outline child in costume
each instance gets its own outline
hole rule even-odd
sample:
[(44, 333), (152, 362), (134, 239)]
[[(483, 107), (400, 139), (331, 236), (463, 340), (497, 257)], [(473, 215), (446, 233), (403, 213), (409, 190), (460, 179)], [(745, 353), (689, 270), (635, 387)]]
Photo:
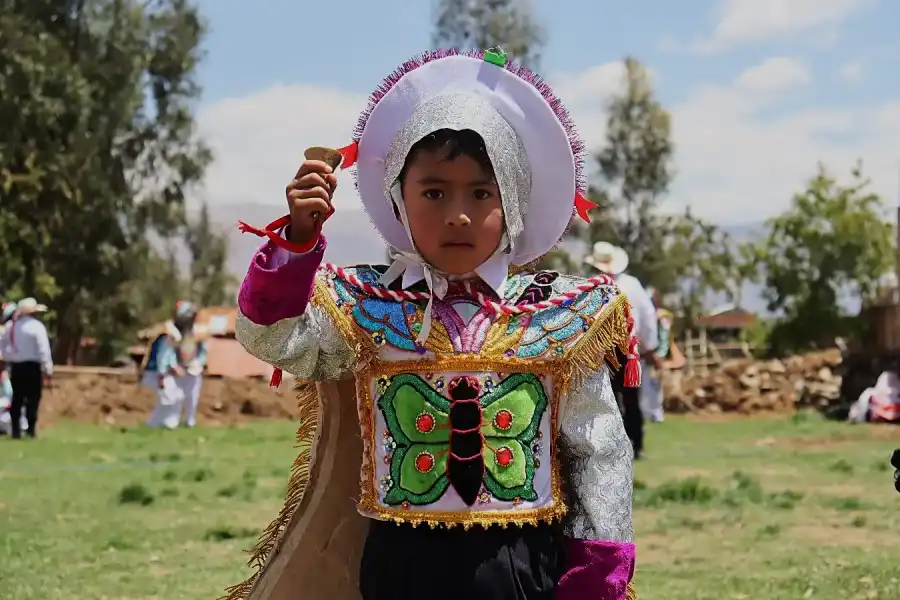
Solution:
[(196, 416), (202, 382), (202, 374), (206, 361), (206, 329), (195, 324), (196, 310), (192, 303), (180, 300), (176, 305), (172, 320), (167, 321), (160, 329), (152, 334), (143, 365), (142, 383), (154, 389), (157, 397), (157, 403), (146, 424), (151, 427), (178, 428), (184, 410), (185, 425), (192, 428), (196, 423)]
[[(11, 418), (10, 412), (12, 401), (12, 388), (10, 376), (5, 362), (3, 358), (4, 349), (0, 343), (0, 434), (7, 435), (11, 435), (12, 431)], [(16, 311), (17, 307), (16, 302), (7, 302), (0, 305), (0, 341), (5, 339), (3, 333), (7, 324), (12, 318)], [(27, 419), (23, 414), (21, 417), (21, 430), (27, 430)]]
[[(326, 245), (320, 224), (334, 213), (330, 201), (338, 181), (331, 165), (307, 159), (286, 191), (291, 213), (260, 231), (242, 223), (244, 229), (270, 238), (253, 260), (240, 291), (236, 336), (250, 353), (301, 380), (318, 382), (320, 412), (335, 403), (357, 407), (359, 453), (329, 453), (334, 424), (320, 419), (308, 465), (299, 463), (283, 512), (264, 535), (253, 559), (260, 572), (231, 590), (229, 598), (479, 599), (623, 600), (635, 597), (631, 585), (636, 552), (632, 540), (632, 452), (610, 384), (610, 369), (624, 366), (630, 385), (638, 385), (639, 369), (627, 302), (608, 275), (584, 279), (524, 267), (557, 245), (576, 212), (587, 219), (581, 143), (563, 106), (543, 81), (496, 50), (485, 52), (434, 51), (405, 63), (380, 85), (359, 122), (354, 142), (340, 151), (344, 169), (355, 163), (359, 195), (371, 219), (391, 248), (392, 265), (343, 267), (321, 264)], [(370, 520), (365, 529), (351, 593), (327, 575), (341, 557), (328, 549), (346, 542), (351, 519), (346, 513), (311, 541), (318, 520), (306, 518), (333, 480), (317, 480), (349, 463), (359, 465), (355, 492), (335, 494), (320, 518), (345, 510), (354, 494), (358, 513)], [(355, 397), (322, 398), (328, 382), (355, 380)], [(312, 549), (304, 561), (290, 561), (304, 544)], [(316, 403), (303, 402), (300, 410), (315, 412)], [(290, 568), (307, 575), (284, 574)]]

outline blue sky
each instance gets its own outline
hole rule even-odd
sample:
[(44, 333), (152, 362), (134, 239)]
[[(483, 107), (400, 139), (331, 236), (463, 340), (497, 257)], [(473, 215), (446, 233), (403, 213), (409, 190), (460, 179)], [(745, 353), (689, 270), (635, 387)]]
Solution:
[[(678, 176), (668, 205), (675, 211), (686, 205), (718, 222), (753, 222), (787, 208), (790, 197), (822, 160), (840, 174), (848, 171), (856, 158), (863, 158), (876, 189), (895, 203), (900, 166), (900, 43), (894, 35), (900, 20), (900, 3), (881, 0), (636, 0), (559, 0), (538, 2), (537, 14), (549, 33), (541, 69), (573, 111), (585, 138), (595, 148), (603, 141), (603, 102), (617, 87), (620, 75), (618, 60), (630, 53), (651, 68), (660, 100), (672, 111)], [(212, 201), (232, 204), (252, 201), (275, 204), (304, 146), (346, 141), (367, 93), (400, 62), (429, 47), (431, 2), (406, 0), (346, 0), (304, 10), (308, 2), (273, 0), (245, 0), (201, 0), (211, 28), (200, 78), (205, 90), (200, 113), (201, 129), (220, 158), (208, 177), (205, 195)]]

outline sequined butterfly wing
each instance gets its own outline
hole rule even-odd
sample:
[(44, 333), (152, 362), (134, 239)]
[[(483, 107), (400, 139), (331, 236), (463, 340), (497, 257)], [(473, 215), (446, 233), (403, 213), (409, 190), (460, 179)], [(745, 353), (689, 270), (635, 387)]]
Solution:
[(390, 472), (388, 480), (379, 482), (385, 495), (382, 502), (392, 506), (407, 502), (412, 505), (426, 505), (437, 501), (446, 491), (450, 483), (447, 474), (450, 439), (450, 401), (432, 388), (419, 375), (401, 374), (393, 377), (379, 379), (378, 386), (384, 390), (378, 401), (378, 407), (385, 419), (387, 434), (385, 440), (390, 448)]
[(539, 498), (534, 486), (535, 473), (538, 467), (534, 449), (540, 438), (540, 426), (549, 404), (546, 392), (538, 377), (528, 373), (518, 373), (506, 377), (493, 389), (484, 395), (481, 400), (483, 418), (482, 433), (484, 439), (483, 454), (485, 469), (484, 484), (490, 494), (497, 499), (507, 501), (533, 501)]
[[(518, 358), (532, 358), (564, 354), (567, 346), (582, 336), (590, 327), (603, 306), (609, 302), (610, 296), (608, 288), (604, 286), (598, 286), (592, 290), (579, 295), (559, 305), (539, 311), (528, 319), (519, 343), (517, 354)], [(511, 319), (510, 328), (514, 328), (514, 323)]]
[[(409, 324), (409, 317), (417, 311), (412, 303), (383, 299), (365, 294), (358, 288), (336, 277), (333, 282), (338, 307), (350, 306), (354, 321), (370, 335), (376, 347), (388, 344), (399, 349), (409, 351), (419, 351), (420, 349), (415, 340), (417, 334)], [(378, 284), (378, 272), (370, 268), (357, 268), (354, 273), (361, 282), (374, 285)]]

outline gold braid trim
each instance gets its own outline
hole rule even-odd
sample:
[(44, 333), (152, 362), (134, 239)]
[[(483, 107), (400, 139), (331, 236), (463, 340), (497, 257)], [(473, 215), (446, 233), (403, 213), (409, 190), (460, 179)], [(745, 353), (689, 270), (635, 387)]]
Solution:
[(226, 589), (226, 595), (218, 600), (244, 600), (248, 599), (267, 561), (278, 552), (283, 540), (281, 535), (285, 530), (304, 495), (309, 479), (310, 460), (318, 418), (319, 398), (315, 382), (301, 381), (296, 384), (298, 414), (301, 421), (296, 434), (298, 453), (292, 466), (284, 505), (278, 515), (263, 532), (255, 546), (247, 552), (252, 555), (247, 564), (254, 570), (253, 574), (243, 582)]
[(571, 362), (573, 377), (585, 377), (597, 372), (608, 362), (615, 370), (621, 366), (615, 351), (618, 350), (627, 354), (630, 336), (628, 323), (631, 311), (630, 306), (625, 296), (619, 292), (600, 312), (590, 325), (590, 329), (579, 339), (567, 354), (567, 359)]
[(634, 586), (633, 582), (629, 582), (627, 587), (626, 596), (626, 600), (638, 600), (638, 596)]

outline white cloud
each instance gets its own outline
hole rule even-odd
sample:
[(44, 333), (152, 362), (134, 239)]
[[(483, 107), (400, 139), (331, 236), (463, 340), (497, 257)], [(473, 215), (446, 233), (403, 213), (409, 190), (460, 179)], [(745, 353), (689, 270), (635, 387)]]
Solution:
[[(200, 132), (211, 145), (215, 154), (215, 161), (207, 171), (202, 197), (213, 204), (232, 205), (251, 203), (286, 206), (284, 189), (304, 159), (303, 152), (307, 147), (317, 145), (340, 147), (349, 143), (357, 117), (366, 104), (366, 96), (359, 94), (349, 94), (337, 90), (305, 85), (277, 85), (241, 98), (224, 100), (201, 109), (198, 116)], [(340, 178), (334, 201), (335, 207), (356, 210), (361, 208), (350, 176)]]
[(766, 118), (762, 110), (777, 106), (779, 97), (770, 93), (752, 93), (740, 84), (743, 74), (730, 85), (710, 87), (696, 91), (672, 110), (679, 176), (673, 189), (673, 209), (691, 205), (695, 212), (721, 222), (756, 221), (786, 209), (794, 192), (799, 191), (821, 161), (839, 176), (846, 176), (858, 158), (863, 160), (865, 173), (873, 179), (874, 190), (891, 203), (896, 195), (897, 170), (900, 157), (895, 142), (900, 134), (900, 101), (879, 106), (861, 106), (850, 108), (809, 107), (781, 114), (776, 118)]
[(738, 78), (735, 85), (742, 90), (753, 93), (774, 93), (783, 91), (808, 84), (811, 80), (811, 76), (805, 65), (794, 59), (783, 57), (769, 58), (759, 65), (745, 70)]
[(862, 59), (845, 63), (839, 68), (838, 75), (839, 79), (847, 83), (858, 83), (862, 78), (864, 73), (865, 63)]
[(834, 42), (837, 38), (839, 25), (851, 14), (871, 4), (875, 0), (720, 0), (713, 10), (715, 24), (710, 35), (696, 40), (688, 48), (702, 52), (716, 52), (742, 45), (777, 39), (786, 39), (799, 34), (815, 34), (813, 41), (817, 43)]
[[(730, 84), (698, 87), (680, 103), (671, 107), (678, 174), (667, 207), (677, 211), (690, 204), (695, 213), (722, 223), (754, 222), (786, 209), (792, 196), (814, 172), (820, 159), (844, 176), (860, 157), (878, 192), (891, 201), (895, 198), (900, 151), (895, 144), (900, 137), (900, 100), (882, 105), (830, 108), (825, 98), (815, 106), (787, 111), (780, 103), (787, 94), (809, 82), (809, 74), (802, 64), (787, 58), (772, 58), (738, 75)], [(284, 209), (283, 188), (302, 159), (303, 150), (310, 145), (341, 145), (347, 143), (359, 112), (364, 106), (366, 96), (311, 86), (276, 86), (243, 98), (217, 103), (200, 110), (200, 127), (215, 149), (218, 158), (207, 174), (205, 196), (213, 204), (259, 203), (274, 206), (272, 215), (247, 215), (247, 219), (259, 224)], [(569, 107), (589, 147), (596, 149), (603, 141), (606, 117), (602, 109), (611, 94), (622, 84), (623, 65), (610, 62), (583, 72), (551, 78), (559, 95)], [(360, 206), (350, 177), (345, 175), (335, 201), (338, 210), (358, 210)], [(778, 109), (777, 118), (766, 115), (772, 109)]]

